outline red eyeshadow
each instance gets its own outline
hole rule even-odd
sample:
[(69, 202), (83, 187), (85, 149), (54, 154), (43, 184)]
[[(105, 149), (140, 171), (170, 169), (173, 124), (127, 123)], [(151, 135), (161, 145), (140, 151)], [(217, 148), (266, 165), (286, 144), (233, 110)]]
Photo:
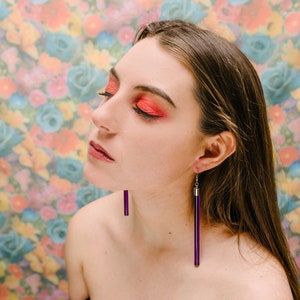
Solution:
[(163, 117), (167, 115), (150, 100), (145, 98), (141, 98), (136, 102), (138, 107), (138, 108), (145, 112), (145, 113), (156, 116)]
[(110, 77), (109, 81), (106, 86), (105, 91), (110, 93), (114, 94), (118, 91), (119, 85), (115, 78)]

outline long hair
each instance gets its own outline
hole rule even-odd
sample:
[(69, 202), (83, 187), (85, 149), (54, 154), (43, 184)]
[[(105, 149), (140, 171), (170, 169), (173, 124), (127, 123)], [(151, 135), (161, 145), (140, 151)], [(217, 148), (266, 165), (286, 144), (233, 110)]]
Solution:
[(251, 238), (270, 252), (282, 265), (286, 273), (295, 299), (300, 299), (300, 293), (296, 266), (288, 248), (281, 223), (277, 200), (274, 166), (273, 148), (269, 128), (265, 101), (260, 81), (255, 69), (245, 55), (233, 44), (211, 32), (200, 28), (194, 24), (178, 20), (153, 22), (143, 27), (137, 32), (134, 43), (148, 37), (155, 37), (163, 48), (184, 64), (194, 76), (196, 87), (194, 93), (201, 109), (200, 132), (209, 135), (216, 135), (228, 130), (234, 134), (237, 142), (236, 151), (220, 165), (201, 174), (199, 178), (201, 183), (201, 211), (206, 221), (211, 224), (225, 224), (232, 233), (237, 234), (247, 233)]

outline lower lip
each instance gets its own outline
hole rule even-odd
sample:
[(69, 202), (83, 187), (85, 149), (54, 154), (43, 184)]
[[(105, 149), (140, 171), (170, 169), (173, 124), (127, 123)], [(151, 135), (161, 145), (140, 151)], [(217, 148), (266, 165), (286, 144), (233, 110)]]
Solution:
[(113, 160), (109, 159), (107, 156), (100, 152), (96, 150), (91, 146), (89, 146), (88, 149), (88, 154), (94, 158), (98, 160), (104, 161), (107, 162), (113, 162)]

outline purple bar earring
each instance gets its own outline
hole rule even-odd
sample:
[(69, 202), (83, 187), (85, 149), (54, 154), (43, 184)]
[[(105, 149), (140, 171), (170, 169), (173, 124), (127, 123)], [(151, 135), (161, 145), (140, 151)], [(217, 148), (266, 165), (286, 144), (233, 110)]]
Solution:
[(200, 193), (198, 179), (198, 173), (196, 176), (195, 184), (193, 192), (194, 198), (194, 264), (197, 268), (198, 267), (200, 263)]
[(129, 214), (129, 210), (128, 195), (128, 190), (124, 190), (124, 216), (128, 216)]

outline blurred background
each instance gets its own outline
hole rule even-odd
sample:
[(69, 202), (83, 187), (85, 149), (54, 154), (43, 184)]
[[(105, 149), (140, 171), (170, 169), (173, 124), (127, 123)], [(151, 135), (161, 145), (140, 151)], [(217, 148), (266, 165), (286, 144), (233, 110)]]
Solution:
[(130, 47), (136, 29), (142, 24), (155, 20), (181, 18), (217, 32), (236, 44), (251, 60), (260, 76), (267, 101), (269, 118), (276, 155), (276, 171), (278, 187), (278, 198), (283, 224), (291, 251), (300, 267), (300, 0), (197, 0), (191, 1), (169, 0), (129, 0), (123, 1), (105, 0), (1, 0), (0, 5), (0, 300), (68, 299), (67, 282), (63, 253), (66, 232), (70, 218), (81, 207), (107, 193), (90, 185), (83, 177), (83, 164), (85, 160), (87, 147), (87, 136), (90, 126), (91, 111), (99, 103), (95, 92), (104, 87), (109, 69), (119, 60)]

